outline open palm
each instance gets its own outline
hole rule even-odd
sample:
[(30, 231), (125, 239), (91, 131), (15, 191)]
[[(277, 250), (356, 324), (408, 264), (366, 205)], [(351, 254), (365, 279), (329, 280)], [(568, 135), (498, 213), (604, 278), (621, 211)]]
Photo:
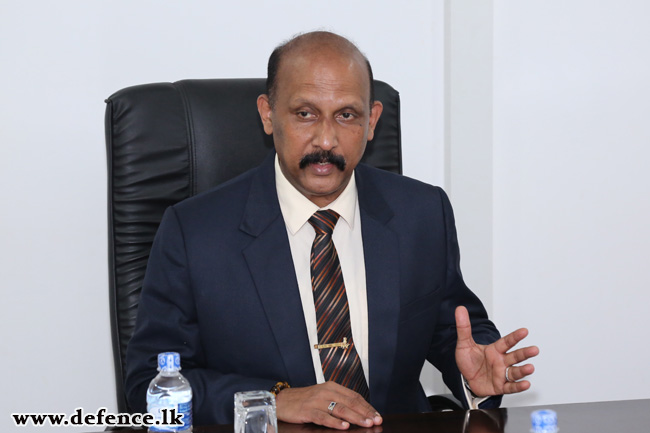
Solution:
[[(457, 334), (457, 343), (455, 355), (457, 366), (474, 394), (478, 396), (489, 396), (522, 392), (530, 388), (530, 382), (522, 379), (534, 372), (534, 366), (530, 364), (514, 366), (539, 354), (539, 350), (535, 345), (507, 352), (528, 335), (527, 329), (521, 328), (503, 337), (489, 345), (481, 345), (476, 343), (472, 336), (469, 315), (465, 307), (460, 306), (455, 311)], [(508, 373), (508, 382), (506, 378), (506, 368), (509, 368)]]

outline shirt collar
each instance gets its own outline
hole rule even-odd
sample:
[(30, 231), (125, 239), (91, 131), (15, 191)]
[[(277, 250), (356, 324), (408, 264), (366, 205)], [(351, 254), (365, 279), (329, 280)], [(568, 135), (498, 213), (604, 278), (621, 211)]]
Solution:
[(354, 225), (354, 219), (357, 206), (357, 190), (354, 174), (351, 178), (348, 184), (336, 200), (324, 207), (320, 208), (308, 199), (293, 186), (285, 177), (280, 167), (277, 153), (275, 159), (275, 178), (276, 188), (281, 209), (285, 222), (291, 234), (295, 235), (316, 211), (320, 210), (331, 209), (337, 212), (340, 216), (349, 226), (352, 229)]

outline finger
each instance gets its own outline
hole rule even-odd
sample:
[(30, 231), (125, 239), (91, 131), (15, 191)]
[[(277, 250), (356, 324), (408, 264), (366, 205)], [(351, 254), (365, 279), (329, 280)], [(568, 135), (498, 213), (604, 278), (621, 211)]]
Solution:
[(530, 346), (506, 354), (504, 358), (504, 363), (507, 365), (511, 365), (518, 364), (536, 356), (539, 354), (539, 348), (536, 346)]
[(340, 430), (347, 430), (350, 426), (349, 422), (338, 418), (329, 414), (329, 413), (319, 410), (313, 409), (309, 418), (310, 422), (327, 427)]
[(344, 400), (344, 404), (343, 408), (350, 411), (355, 414), (362, 423), (347, 418), (343, 418), (357, 425), (369, 427), (373, 425), (380, 425), (383, 421), (380, 415), (363, 397), (356, 393), (352, 393), (354, 394), (351, 398)]
[[(369, 427), (373, 425), (378, 425), (382, 423), (382, 418), (375, 408), (368, 403), (360, 394), (332, 381), (325, 383), (326, 388), (333, 394), (327, 396), (341, 405), (336, 404), (333, 415), (346, 420), (354, 424)], [(345, 416), (340, 416), (334, 412), (339, 410), (339, 406), (344, 409)], [(366, 420), (370, 420), (369, 424)]]
[[(378, 417), (381, 424), (381, 419), (373, 408), (357, 393), (333, 382), (329, 382), (302, 388), (298, 387), (285, 389), (276, 396), (276, 409), (278, 419), (290, 423), (313, 423), (336, 429), (348, 429), (351, 422), (367, 427), (372, 426), (374, 421), (373, 415)], [(339, 403), (355, 409), (356, 413), (353, 417), (344, 412), (340, 414), (344, 419), (338, 418), (327, 410), (332, 402), (337, 402), (332, 408), (332, 412)], [(366, 421), (369, 417), (372, 421), (370, 423)], [(367, 413), (372, 416), (362, 416)]]
[[(281, 429), (282, 433), (325, 433), (324, 426), (323, 426), (311, 421), (307, 421), (309, 422), (295, 424), (286, 422), (283, 423)], [(340, 431), (345, 429), (339, 428)], [(366, 431), (366, 429), (362, 429), (362, 431)]]
[(495, 349), (499, 352), (504, 354), (513, 347), (520, 341), (524, 339), (528, 334), (528, 330), (525, 328), (520, 328), (505, 336), (495, 342)]
[(515, 382), (534, 373), (535, 369), (533, 364), (528, 364), (521, 366), (515, 366), (509, 367), (508, 373), (508, 377), (511, 382)]
[(364, 416), (353, 410), (349, 407), (339, 402), (332, 411), (332, 416), (333, 416), (339, 419), (344, 420), (352, 424), (364, 427), (372, 427), (374, 423), (372, 418)]
[(503, 393), (506, 394), (520, 393), (529, 389), (531, 385), (529, 381), (523, 380), (524, 381), (512, 382), (508, 382), (504, 385), (503, 389)]
[(455, 315), (457, 335), (457, 347), (461, 347), (468, 344), (473, 344), (474, 341), (472, 337), (471, 328), (471, 323), (469, 318), (469, 314), (467, 310), (464, 306), (458, 306), (455, 311)]

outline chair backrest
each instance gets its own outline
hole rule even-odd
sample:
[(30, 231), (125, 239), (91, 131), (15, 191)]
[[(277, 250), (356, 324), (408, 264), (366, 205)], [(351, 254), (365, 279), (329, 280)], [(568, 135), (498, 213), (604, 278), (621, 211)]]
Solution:
[[(257, 96), (265, 92), (265, 79), (210, 79), (139, 85), (120, 90), (108, 98), (105, 121), (108, 165), (109, 279), (111, 326), (119, 412), (127, 412), (128, 408), (123, 389), (126, 348), (134, 330), (141, 287), (152, 243), (165, 209), (169, 206), (230, 179), (260, 164), (273, 146), (272, 138), (265, 134), (256, 107)], [(374, 166), (401, 174), (401, 143), (400, 138), (399, 93), (386, 83), (375, 81), (376, 99), (383, 103), (384, 110), (375, 132), (375, 138), (368, 145), (362, 161)]]

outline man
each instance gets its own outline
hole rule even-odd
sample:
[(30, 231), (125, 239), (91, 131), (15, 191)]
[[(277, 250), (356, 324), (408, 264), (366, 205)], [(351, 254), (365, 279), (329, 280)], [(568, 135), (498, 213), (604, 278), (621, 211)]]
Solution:
[[(274, 136), (275, 152), (261, 166), (213, 190), (175, 205), (166, 212), (153, 246), (142, 293), (137, 326), (127, 352), (127, 393), (132, 409), (145, 411), (145, 389), (153, 376), (156, 353), (171, 350), (180, 352), (184, 373), (193, 387), (195, 424), (232, 423), (233, 392), (267, 388), (276, 392), (278, 419), (296, 423), (312, 422), (343, 430), (352, 424), (367, 427), (382, 424), (381, 413), (427, 411), (427, 401), (418, 380), (425, 358), (441, 370), (446, 383), (458, 398), (473, 406), (491, 396), (524, 391), (531, 385), (522, 379), (533, 372), (533, 365), (513, 366), (539, 353), (535, 346), (507, 352), (528, 333), (522, 328), (501, 339), (481, 304), (463, 282), (459, 267), (459, 255), (451, 206), (443, 190), (406, 178), (358, 164), (382, 112), (381, 102), (373, 100), (371, 65), (353, 44), (342, 37), (324, 31), (301, 35), (276, 49), (269, 60), (268, 92), (256, 101), (265, 132)], [(499, 396), (484, 403), (498, 406)]]

